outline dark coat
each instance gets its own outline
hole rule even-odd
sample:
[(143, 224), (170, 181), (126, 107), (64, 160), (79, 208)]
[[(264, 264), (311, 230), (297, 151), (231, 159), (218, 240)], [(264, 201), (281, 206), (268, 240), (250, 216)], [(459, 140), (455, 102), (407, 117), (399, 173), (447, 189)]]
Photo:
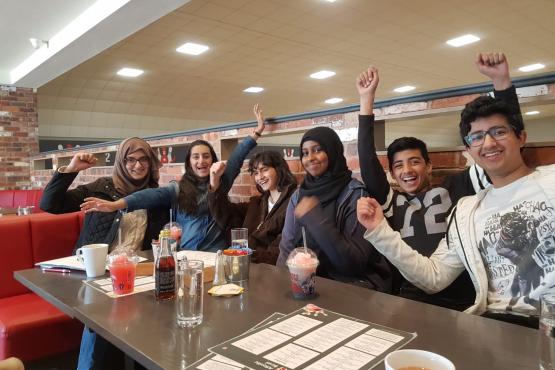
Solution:
[[(48, 213), (59, 214), (80, 211), (80, 206), (86, 197), (95, 197), (106, 200), (118, 200), (121, 196), (117, 193), (111, 177), (100, 178), (91, 183), (78, 186), (74, 189), (67, 190), (79, 173), (61, 173), (56, 171), (43, 193), (40, 203), (40, 208)], [(116, 237), (122, 213), (120, 211), (109, 213), (94, 212), (86, 214), (82, 231), (79, 236), (74, 251), (81, 246), (93, 243), (112, 243)], [(155, 208), (147, 211), (147, 227), (141, 250), (151, 249), (151, 239), (158, 239), (159, 232), (169, 220), (168, 210), (164, 208)]]
[(291, 185), (281, 193), (280, 197), (270, 212), (268, 214), (268, 193), (258, 196), (254, 196), (250, 198), (249, 202), (241, 203), (232, 203), (226, 194), (221, 194), (220, 192), (210, 193), (209, 200), (210, 212), (222, 229), (227, 229), (228, 241), (230, 243), (230, 232), (231, 228), (242, 227), (248, 228), (249, 232), (249, 247), (254, 250), (252, 257), (252, 262), (257, 263), (266, 263), (275, 265), (279, 254), (279, 246), (289, 199), (296, 189), (296, 185)]

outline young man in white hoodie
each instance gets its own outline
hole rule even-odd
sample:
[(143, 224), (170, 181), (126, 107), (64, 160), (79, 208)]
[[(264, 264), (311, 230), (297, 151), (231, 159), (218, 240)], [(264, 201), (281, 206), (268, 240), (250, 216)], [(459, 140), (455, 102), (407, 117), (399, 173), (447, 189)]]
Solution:
[(390, 227), (384, 217), (380, 204), (373, 198), (361, 198), (357, 205), (357, 214), (359, 222), (368, 229), (364, 237), (370, 242), (398, 268), (405, 278), (419, 288), (429, 293), (436, 293), (448, 286), (466, 269), (476, 290), (476, 301), (464, 312), (491, 317), (537, 328), (541, 293), (555, 292), (555, 249), (551, 247), (555, 245), (555, 165), (544, 166), (533, 169), (526, 165), (520, 152), (527, 140), (523, 123), (503, 101), (487, 96), (482, 96), (469, 103), (461, 113), (460, 134), (466, 149), (477, 164), (487, 172), (493, 186), (475, 195), (460, 199), (450, 215), (446, 237), (442, 239), (434, 253), (429, 257), (424, 257), (404, 242), (399, 234)]

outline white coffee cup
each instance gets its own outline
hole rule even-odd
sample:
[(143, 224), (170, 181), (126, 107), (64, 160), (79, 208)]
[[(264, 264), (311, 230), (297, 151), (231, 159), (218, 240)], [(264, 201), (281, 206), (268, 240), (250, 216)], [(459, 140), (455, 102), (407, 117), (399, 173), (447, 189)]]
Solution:
[(398, 350), (391, 353), (386, 356), (384, 361), (386, 370), (396, 370), (411, 367), (423, 368), (431, 370), (455, 370), (455, 366), (451, 361), (444, 357), (435, 353), (427, 351), (411, 349), (401, 349), (403, 350)]
[(108, 244), (90, 244), (77, 249), (76, 252), (77, 259), (84, 264), (87, 277), (96, 277), (104, 275), (106, 271), (106, 260), (108, 249)]

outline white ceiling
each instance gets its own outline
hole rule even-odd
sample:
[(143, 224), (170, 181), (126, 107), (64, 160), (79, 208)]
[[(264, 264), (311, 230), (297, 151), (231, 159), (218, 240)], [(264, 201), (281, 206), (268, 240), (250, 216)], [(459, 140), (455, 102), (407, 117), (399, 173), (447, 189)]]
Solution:
[(0, 58), (0, 83), (10, 83), (9, 72), (15, 68), (35, 51), (29, 41), (30, 37), (44, 40), (48, 40), (96, 1), (94, 0), (50, 0), (46, 1), (26, 0), (2, 0), (2, 9), (0, 13), (0, 43), (2, 51), (2, 58)]
[[(161, 2), (148, 0), (64, 0), (44, 1), (22, 0), (2, 0), (0, 38), (2, 49), (2, 55), (8, 57), (0, 59), (0, 83), (33, 88), (39, 87), (69, 70), (177, 8), (185, 4), (190, 0), (166, 0)], [(28, 38), (35, 38), (49, 42), (47, 46), (34, 50)]]

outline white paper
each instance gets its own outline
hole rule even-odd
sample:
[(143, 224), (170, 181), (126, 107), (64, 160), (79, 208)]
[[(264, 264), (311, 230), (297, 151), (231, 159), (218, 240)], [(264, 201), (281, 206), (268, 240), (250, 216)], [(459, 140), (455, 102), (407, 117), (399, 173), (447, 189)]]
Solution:
[(365, 352), (372, 355), (377, 356), (385, 352), (389, 348), (395, 344), (393, 342), (376, 337), (368, 335), (362, 335), (345, 344), (347, 345), (344, 346), (348, 347)]
[(274, 325), (269, 328), (291, 336), (297, 336), (306, 331), (318, 325), (322, 324), (322, 322), (318, 320), (313, 319), (303, 315), (296, 315)]
[[(71, 256), (65, 257), (36, 263), (35, 266), (38, 266), (46, 268), (66, 268), (74, 270), (78, 270), (85, 271), (84, 264), (78, 260), (77, 256), (73, 255)], [(141, 262), (148, 260), (143, 257), (138, 257), (140, 263)], [(106, 265), (106, 271), (108, 268)]]
[(205, 370), (235, 370), (242, 369), (242, 367), (238, 367), (227, 364), (210, 359), (210, 360), (206, 361), (198, 366), (197, 365), (196, 369)]
[(384, 331), (374, 328), (373, 328), (368, 331), (365, 334), (380, 338), (396, 343), (402, 340), (403, 338), (404, 337), (395, 334)]
[(319, 355), (319, 353), (290, 343), (267, 355), (264, 358), (281, 365), (294, 369), (306, 362)]
[(188, 260), (200, 260), (204, 262), (204, 267), (215, 266), (215, 261), (216, 253), (212, 252), (208, 252), (189, 250), (183, 250), (178, 252), (177, 253), (177, 260), (182, 259), (184, 255)]
[(323, 352), (338, 344), (349, 337), (368, 327), (368, 325), (366, 324), (350, 320), (344, 318), (340, 318), (330, 323), (325, 325), (294, 341), (295, 343), (320, 352)]
[(340, 348), (332, 352), (304, 369), (308, 370), (356, 370), (360, 369), (374, 359), (374, 356), (345, 347), (340, 347)]
[(243, 365), (226, 357), (216, 354), (212, 359), (212, 360), (228, 364), (234, 366), (242, 368), (243, 367), (247, 367)]
[(281, 333), (275, 331), (270, 329), (264, 329), (251, 335), (243, 338), (235, 342), (232, 342), (231, 344), (248, 352), (258, 355), (268, 350), (285, 342), (291, 338), (291, 337)]

